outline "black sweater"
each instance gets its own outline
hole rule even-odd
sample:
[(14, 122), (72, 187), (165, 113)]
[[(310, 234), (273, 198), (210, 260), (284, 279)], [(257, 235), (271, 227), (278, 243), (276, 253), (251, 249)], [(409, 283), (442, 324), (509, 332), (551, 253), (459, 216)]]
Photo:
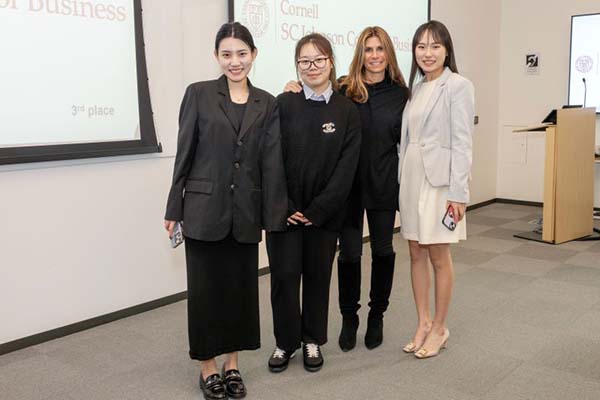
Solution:
[[(352, 191), (352, 201), (356, 206), (366, 209), (393, 210), (398, 208), (398, 164), (397, 145), (400, 140), (400, 133), (402, 121), (402, 114), (409, 95), (408, 89), (394, 84), (386, 73), (385, 79), (381, 82), (366, 86), (370, 97), (366, 103), (355, 103), (360, 113), (362, 129), (362, 136), (360, 161), (355, 182)], [(345, 88), (340, 89), (343, 94)]]
[(288, 202), (289, 214), (299, 211), (316, 226), (333, 231), (341, 230), (345, 214), (345, 206), (354, 179), (360, 152), (361, 130), (359, 113), (352, 102), (340, 94), (334, 92), (330, 99), (329, 103), (306, 100), (303, 92), (298, 93), (283, 93), (277, 97), (280, 116), (282, 148), (288, 188)]

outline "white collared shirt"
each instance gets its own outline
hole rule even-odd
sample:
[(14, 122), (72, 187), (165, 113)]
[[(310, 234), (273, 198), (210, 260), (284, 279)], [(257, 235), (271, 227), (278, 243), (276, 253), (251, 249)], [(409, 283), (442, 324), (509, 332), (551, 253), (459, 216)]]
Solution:
[(325, 101), (327, 105), (333, 93), (332, 85), (330, 81), (329, 84), (327, 88), (321, 95), (317, 95), (307, 84), (303, 85), (303, 89), (305, 97), (307, 100), (318, 101)]

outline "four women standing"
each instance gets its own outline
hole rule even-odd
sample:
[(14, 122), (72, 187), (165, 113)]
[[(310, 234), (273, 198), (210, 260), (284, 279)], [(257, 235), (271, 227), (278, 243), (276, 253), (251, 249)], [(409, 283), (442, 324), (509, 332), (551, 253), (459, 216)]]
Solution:
[[(469, 198), (468, 183), (471, 162), (474, 100), (472, 84), (457, 74), (450, 34), (442, 24), (432, 20), (418, 28), (413, 41), (412, 98), (404, 110), (409, 93), (397, 63), (389, 35), (379, 27), (366, 28), (361, 34), (350, 70), (338, 95), (333, 52), (330, 42), (321, 34), (309, 34), (297, 43), (295, 58), (298, 73), (304, 83), (300, 93), (284, 93), (276, 99), (250, 84), (247, 76), (257, 52), (249, 31), (237, 22), (223, 25), (216, 38), (215, 55), (224, 73), (220, 79), (188, 86), (181, 108), (179, 141), (164, 226), (172, 236), (176, 221), (183, 221), (188, 275), (188, 320), (191, 358), (201, 360), (200, 384), (206, 399), (241, 398), (247, 393), (237, 365), (237, 351), (259, 348), (257, 249), (261, 229), (266, 230), (271, 272), (271, 291), (276, 347), (268, 363), (271, 372), (283, 371), (296, 350), (302, 346), (306, 370), (318, 371), (324, 363), (320, 347), (326, 342), (330, 276), (338, 238), (341, 250), (338, 268), (343, 326), (338, 343), (345, 352), (355, 347), (359, 305), (363, 215), (366, 210), (371, 235), (372, 263), (369, 319), (365, 343), (371, 349), (382, 343), (383, 314), (387, 307), (393, 279), (394, 259), (392, 236), (399, 191), (402, 234), (409, 242), (413, 288), (419, 321), (413, 341), (403, 348), (421, 358), (437, 355), (449, 337), (446, 322), (453, 278), (449, 244), (465, 238), (464, 211)], [(436, 276), (436, 318), (430, 319), (428, 299), (430, 259)], [(452, 212), (456, 229), (451, 231), (441, 224), (445, 211)], [(228, 354), (220, 375), (214, 357)], [(424, 82), (414, 83), (418, 74)]]

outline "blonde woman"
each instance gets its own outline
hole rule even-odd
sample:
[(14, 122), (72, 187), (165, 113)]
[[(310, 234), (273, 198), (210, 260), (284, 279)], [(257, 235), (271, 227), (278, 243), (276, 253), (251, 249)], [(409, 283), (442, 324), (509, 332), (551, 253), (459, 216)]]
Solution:
[(355, 103), (361, 115), (362, 131), (361, 155), (344, 229), (340, 238), (340, 254), (338, 260), (339, 303), (343, 321), (339, 342), (340, 348), (345, 351), (354, 349), (359, 321), (357, 313), (360, 306), (363, 223), (365, 211), (368, 220), (372, 259), (368, 323), (365, 338), (366, 348), (373, 349), (383, 342), (383, 314), (387, 309), (393, 281), (395, 256), (392, 244), (395, 215), (398, 205), (398, 193), (397, 170), (398, 166), (397, 145), (399, 141), (403, 110), (410, 93), (398, 65), (392, 41), (386, 31), (379, 26), (365, 28), (359, 36), (348, 76), (342, 79), (340, 91)]

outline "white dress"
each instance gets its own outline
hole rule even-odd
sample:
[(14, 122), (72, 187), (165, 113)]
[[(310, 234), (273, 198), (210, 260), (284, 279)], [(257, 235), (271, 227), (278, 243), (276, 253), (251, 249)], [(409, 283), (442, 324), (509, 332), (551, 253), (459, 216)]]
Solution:
[(441, 223), (445, 213), (449, 187), (433, 187), (426, 178), (419, 142), (425, 108), (431, 95), (437, 84), (437, 79), (429, 82), (423, 82), (407, 106), (409, 141), (403, 163), (401, 179), (399, 203), (401, 222), (401, 232), (404, 238), (408, 240), (417, 241), (422, 244), (455, 243), (466, 238), (466, 219), (461, 220), (454, 231), (450, 231)]

